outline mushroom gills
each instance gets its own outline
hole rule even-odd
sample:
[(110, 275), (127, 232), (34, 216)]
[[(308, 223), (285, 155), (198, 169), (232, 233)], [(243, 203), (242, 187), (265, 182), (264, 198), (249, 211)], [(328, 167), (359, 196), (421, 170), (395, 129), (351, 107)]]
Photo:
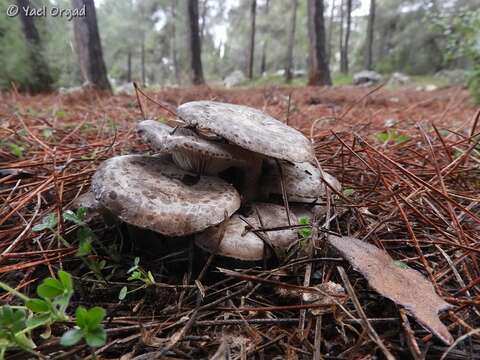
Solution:
[(231, 168), (240, 169), (244, 176), (245, 181), (240, 184), (239, 188), (248, 200), (254, 199), (257, 191), (257, 183), (261, 169), (262, 157), (259, 155), (235, 145), (222, 143), (205, 139), (196, 134), (193, 130), (185, 128), (172, 128), (167, 125), (151, 120), (144, 120), (137, 125), (137, 130), (143, 141), (147, 143), (155, 150), (162, 154), (170, 153), (174, 163), (183, 170), (195, 173), (201, 175), (217, 175)]

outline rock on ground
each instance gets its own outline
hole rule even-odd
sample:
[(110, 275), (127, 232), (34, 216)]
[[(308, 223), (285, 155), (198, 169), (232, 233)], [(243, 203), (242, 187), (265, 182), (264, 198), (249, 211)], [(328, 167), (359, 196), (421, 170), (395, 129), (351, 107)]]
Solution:
[(394, 72), (390, 77), (388, 81), (388, 85), (395, 86), (400, 86), (407, 85), (410, 81), (410, 77), (407, 75), (400, 72)]
[(224, 86), (228, 88), (238, 85), (241, 83), (246, 80), (246, 78), (243, 72), (239, 70), (235, 70), (227, 76), (224, 80)]
[(356, 85), (362, 85), (367, 86), (376, 84), (381, 81), (382, 77), (379, 73), (378, 73), (374, 71), (364, 70), (354, 74), (353, 79), (353, 84)]

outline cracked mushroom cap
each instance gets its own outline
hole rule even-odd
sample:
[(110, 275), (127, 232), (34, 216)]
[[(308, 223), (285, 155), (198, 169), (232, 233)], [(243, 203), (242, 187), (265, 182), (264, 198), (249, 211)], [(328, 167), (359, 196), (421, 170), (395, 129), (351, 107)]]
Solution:
[(231, 185), (220, 179), (206, 176), (202, 177), (193, 183), (192, 179), (197, 180), (194, 174), (179, 169), (170, 162), (163, 158), (135, 155), (125, 155), (109, 159), (100, 165), (92, 179), (92, 189), (96, 199), (105, 207), (122, 220), (130, 224), (169, 236), (181, 236), (195, 233), (222, 222), (226, 216), (231, 216), (240, 206), (240, 198), (238, 193)]
[[(143, 120), (137, 126), (137, 132), (144, 142), (148, 144), (156, 151), (162, 154), (171, 154), (173, 161), (182, 169), (200, 174), (215, 175), (224, 170), (230, 167), (246, 167), (254, 162), (255, 156), (249, 151), (234, 145), (221, 143), (205, 139), (200, 136), (190, 129), (180, 128), (175, 129), (165, 124), (152, 120)], [(256, 166), (260, 166), (260, 160), (258, 160)]]
[[(301, 163), (290, 163), (286, 161), (279, 161), (283, 176), (286, 192), (289, 196), (289, 199), (293, 201), (300, 200), (315, 199), (325, 195), (326, 187), (324, 180), (328, 182), (335, 190), (340, 191), (342, 186), (336, 178), (324, 171), (320, 171), (317, 167), (307, 162)], [(261, 180), (261, 184), (262, 192), (266, 194), (282, 194), (280, 173), (276, 162), (272, 160), (267, 160), (263, 162), (265, 168)]]
[(183, 104), (177, 108), (177, 114), (186, 124), (196, 127), (201, 130), (207, 130), (222, 137), (230, 142), (250, 151), (271, 157), (296, 162), (304, 162), (313, 160), (313, 151), (311, 142), (299, 131), (256, 109), (246, 106), (210, 101), (196, 101)]
[[(262, 203), (253, 204), (256, 209), (261, 220), (260, 222), (255, 212), (248, 217), (244, 217), (245, 222), (240, 215), (236, 214), (221, 224), (196, 235), (195, 242), (197, 246), (208, 252), (245, 261), (255, 261), (262, 260), (266, 254), (264, 240), (250, 229), (250, 225), (256, 228), (275, 228), (289, 225), (284, 206)], [(263, 232), (262, 235), (272, 248), (286, 249), (299, 238), (296, 229), (288, 229)], [(298, 219), (291, 212), (290, 217), (290, 224), (298, 224)]]

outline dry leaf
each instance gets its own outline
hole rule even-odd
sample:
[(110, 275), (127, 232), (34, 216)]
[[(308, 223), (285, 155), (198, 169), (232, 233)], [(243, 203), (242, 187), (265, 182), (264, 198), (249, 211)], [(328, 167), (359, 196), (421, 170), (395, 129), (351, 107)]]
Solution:
[(422, 324), (445, 343), (449, 345), (453, 343), (453, 338), (448, 329), (439, 319), (438, 312), (449, 309), (453, 307), (436, 294), (433, 286), (422, 274), (402, 263), (396, 262), (384, 251), (374, 246), (355, 238), (329, 236), (328, 241), (335, 248), (350, 262), (353, 267), (367, 279), (371, 287), (384, 296), (402, 306)]

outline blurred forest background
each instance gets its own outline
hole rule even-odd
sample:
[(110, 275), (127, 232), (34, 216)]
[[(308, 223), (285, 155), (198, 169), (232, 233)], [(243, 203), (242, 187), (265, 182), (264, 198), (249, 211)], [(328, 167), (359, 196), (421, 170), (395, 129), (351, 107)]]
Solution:
[[(102, 87), (117, 89), (124, 84), (136, 81), (148, 87), (179, 86), (205, 82), (213, 86), (258, 86), (288, 83), (296, 85), (315, 84), (329, 84), (342, 85), (352, 83), (352, 74), (366, 69), (375, 71), (385, 76), (398, 72), (410, 76), (416, 83), (440, 85), (453, 84), (469, 85), (475, 97), (480, 98), (480, 0), (328, 0), (322, 1), (220, 0), (95, 0), (96, 18), (103, 56), (108, 78)], [(76, 20), (70, 21), (64, 17), (34, 17), (29, 23), (34, 32), (29, 34), (21, 16), (9, 17), (2, 15), (0, 19), (0, 88), (6, 89), (14, 87), (32, 92), (74, 87), (82, 84), (89, 78), (81, 70), (75, 49), (74, 32)], [(320, 56), (325, 62), (322, 72), (328, 75), (319, 81), (309, 80), (309, 51), (312, 51), (308, 28), (308, 8), (310, 3), (322, 11), (323, 16), (317, 41), (321, 43)], [(93, 4), (93, 0), (31, 0), (31, 6), (57, 6), (63, 8)], [(16, 0), (0, 0), (2, 12)], [(195, 60), (195, 48), (201, 53), (200, 59)], [(18, 5), (28, 4), (28, 0), (17, 0)], [(192, 15), (198, 20), (192, 29)]]

